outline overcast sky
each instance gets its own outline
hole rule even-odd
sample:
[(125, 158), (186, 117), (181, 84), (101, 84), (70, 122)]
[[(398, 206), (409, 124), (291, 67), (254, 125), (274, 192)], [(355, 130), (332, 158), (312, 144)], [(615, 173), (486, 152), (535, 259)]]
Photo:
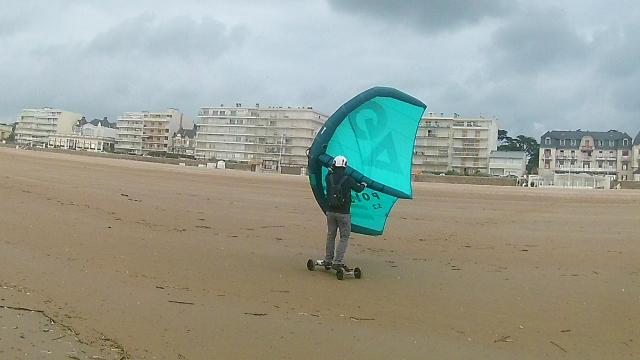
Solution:
[(548, 130), (621, 130), (635, 137), (640, 129), (640, 2), (633, 0), (299, 0), (0, 0), (0, 122), (13, 123), (21, 109), (47, 106), (78, 112), (90, 119), (107, 117), (112, 121), (126, 111), (158, 111), (173, 107), (195, 118), (200, 107), (236, 104), (268, 106), (311, 106), (329, 115), (354, 95), (373, 86), (392, 86), (424, 101), (430, 111), (451, 116), (455, 111), (463, 117), (496, 117), (510, 135), (524, 134), (538, 138)]

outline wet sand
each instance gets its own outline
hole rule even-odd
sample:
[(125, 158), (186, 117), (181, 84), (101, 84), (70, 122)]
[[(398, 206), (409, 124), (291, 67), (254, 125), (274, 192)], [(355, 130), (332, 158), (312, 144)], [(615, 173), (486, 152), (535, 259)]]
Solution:
[[(364, 278), (337, 281), (333, 272), (306, 270), (306, 259), (322, 257), (326, 227), (324, 218), (313, 198), (306, 177), (206, 169), (0, 148), (0, 346), (18, 348), (28, 341), (34, 351), (27, 357), (9, 351), (6, 358), (43, 359), (67, 359), (73, 350), (78, 358), (187, 359), (287, 359), (314, 358), (389, 359), (635, 359), (640, 357), (640, 247), (636, 233), (640, 214), (640, 192), (631, 190), (570, 190), (415, 183), (413, 200), (397, 201), (382, 237), (352, 236), (346, 264), (363, 268)], [(47, 323), (72, 344), (66, 347), (48, 347), (55, 337), (42, 338)]]

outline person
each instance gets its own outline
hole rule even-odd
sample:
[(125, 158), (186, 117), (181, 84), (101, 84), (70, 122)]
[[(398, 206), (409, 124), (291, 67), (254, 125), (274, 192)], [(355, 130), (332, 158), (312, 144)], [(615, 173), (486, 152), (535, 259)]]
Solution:
[[(352, 178), (344, 173), (347, 166), (347, 158), (341, 155), (337, 155), (333, 160), (331, 171), (326, 175), (325, 180), (327, 191), (327, 197), (329, 198), (332, 185), (340, 185), (341, 187), (344, 200), (341, 205), (333, 205), (329, 202), (326, 214), (328, 230), (326, 244), (326, 254), (322, 266), (331, 266), (334, 270), (342, 269), (346, 271), (350, 270), (343, 262), (348, 243), (351, 230), (351, 216), (350, 212), (351, 204), (351, 190), (359, 193), (363, 191), (367, 184), (363, 182), (359, 184)], [(336, 249), (335, 242), (338, 228), (340, 232), (340, 238)]]

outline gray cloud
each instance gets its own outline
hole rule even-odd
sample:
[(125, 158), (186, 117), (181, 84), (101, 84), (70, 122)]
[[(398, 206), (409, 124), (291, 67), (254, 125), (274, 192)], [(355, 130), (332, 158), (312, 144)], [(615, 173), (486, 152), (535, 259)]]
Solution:
[(472, 25), (477, 24), (486, 18), (497, 17), (502, 17), (514, 12), (518, 5), (515, 1), (501, 0), (492, 1), (474, 0), (455, 1), (445, 0), (408, 0), (398, 1), (376, 0), (327, 0), (335, 10), (361, 16), (365, 16), (392, 24), (400, 24), (418, 29), (423, 31), (436, 32), (456, 29), (464, 25)]
[(215, 58), (223, 54), (232, 46), (241, 44), (245, 36), (245, 29), (237, 27), (230, 28), (211, 17), (205, 17), (198, 21), (189, 16), (179, 16), (160, 21), (156, 20), (153, 15), (147, 14), (125, 20), (118, 25), (96, 36), (84, 49), (86, 54), (114, 56), (129, 56), (142, 54), (158, 58), (163, 58), (167, 56), (188, 57), (197, 55)]
[(493, 34), (491, 44), (486, 51), (497, 72), (506, 75), (511, 71), (533, 74), (544, 72), (552, 72), (563, 66), (575, 66), (588, 60), (592, 51), (587, 40), (579, 34), (576, 28), (572, 26), (562, 11), (553, 8), (531, 10), (512, 19)]

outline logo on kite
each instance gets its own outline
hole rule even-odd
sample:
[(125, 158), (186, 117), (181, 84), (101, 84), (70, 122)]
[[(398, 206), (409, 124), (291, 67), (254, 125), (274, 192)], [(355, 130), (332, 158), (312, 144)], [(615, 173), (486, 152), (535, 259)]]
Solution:
[(365, 182), (369, 185), (361, 194), (352, 199), (352, 232), (370, 235), (382, 235), (389, 212), (398, 198), (411, 198), (411, 162), (418, 125), (426, 107), (424, 103), (398, 90), (385, 87), (375, 87), (356, 96), (338, 109), (326, 122), (321, 132), (316, 137), (309, 151), (309, 178), (311, 187), (317, 202), (323, 211), (327, 211), (327, 196), (322, 179), (331, 165), (334, 155), (343, 154), (350, 160), (344, 174), (352, 177), (358, 182)]

